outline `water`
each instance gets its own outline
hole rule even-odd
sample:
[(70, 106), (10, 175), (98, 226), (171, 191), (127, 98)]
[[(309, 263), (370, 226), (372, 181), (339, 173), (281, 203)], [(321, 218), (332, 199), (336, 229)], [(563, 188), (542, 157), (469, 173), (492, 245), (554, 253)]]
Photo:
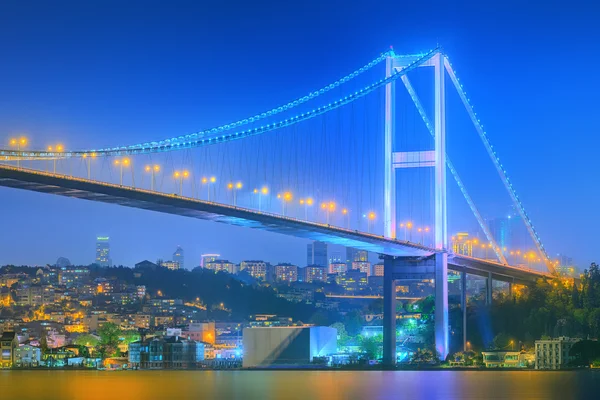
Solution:
[(0, 371), (0, 395), (2, 399), (36, 400), (45, 399), (103, 399), (158, 399), (162, 400), (179, 399), (260, 399), (300, 399), (304, 400), (323, 399), (331, 400), (340, 399), (425, 399), (596, 399), (600, 398), (600, 372), (590, 371), (564, 372), (540, 371), (304, 371), (48, 371)]

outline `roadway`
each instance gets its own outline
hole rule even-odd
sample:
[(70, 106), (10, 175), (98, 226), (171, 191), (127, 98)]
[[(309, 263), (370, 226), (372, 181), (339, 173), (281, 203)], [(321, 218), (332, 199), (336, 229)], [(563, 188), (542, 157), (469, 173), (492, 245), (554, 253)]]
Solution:
[[(142, 209), (262, 230), (369, 251), (383, 255), (398, 257), (411, 257), (421, 259), (429, 257), (440, 251), (419, 244), (325, 224), (224, 204), (126, 186), (97, 181), (0, 164), (0, 186), (130, 207)], [(487, 260), (449, 254), (449, 269), (484, 276), (492, 275), (493, 279), (509, 282), (522, 283), (529, 283), (550, 274), (510, 266)]]

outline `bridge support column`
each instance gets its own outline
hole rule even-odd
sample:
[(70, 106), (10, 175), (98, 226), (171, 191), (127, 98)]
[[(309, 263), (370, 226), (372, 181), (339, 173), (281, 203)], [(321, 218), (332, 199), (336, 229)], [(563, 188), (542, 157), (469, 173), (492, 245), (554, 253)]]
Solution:
[(463, 337), (463, 351), (467, 351), (467, 295), (466, 288), (467, 280), (467, 275), (465, 271), (461, 271), (461, 303), (462, 315)]
[(392, 257), (386, 257), (384, 258), (383, 307), (383, 361), (384, 365), (393, 366), (396, 364), (396, 284), (394, 277), (394, 264), (395, 259)]
[[(384, 183), (383, 212), (384, 236), (391, 238), (396, 238), (396, 196), (395, 173), (393, 165), (394, 138), (395, 130), (395, 80), (386, 85), (385, 90), (385, 117), (384, 140)], [(392, 56), (388, 56), (386, 60), (386, 77), (391, 77), (394, 68)]]
[(488, 272), (488, 277), (486, 281), (486, 302), (487, 306), (492, 304), (493, 286), (493, 281), (491, 272)]
[(509, 298), (512, 298), (513, 296), (513, 284), (514, 283), (510, 282), (508, 284), (508, 292)]
[(448, 298), (447, 263), (447, 253), (439, 253), (435, 255), (435, 345), (441, 359), (444, 360), (448, 354), (449, 337)]

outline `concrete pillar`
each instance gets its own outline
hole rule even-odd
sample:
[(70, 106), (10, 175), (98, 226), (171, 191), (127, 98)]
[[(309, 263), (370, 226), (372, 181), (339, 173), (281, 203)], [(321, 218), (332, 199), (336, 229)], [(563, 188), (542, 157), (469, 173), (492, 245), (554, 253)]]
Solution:
[(488, 277), (486, 281), (486, 302), (487, 306), (492, 304), (493, 287), (493, 283), (492, 274), (493, 273), (489, 272)]
[(445, 360), (449, 350), (449, 332), (448, 328), (449, 324), (448, 309), (447, 253), (439, 253), (435, 255), (435, 341), (436, 349), (441, 359)]
[(383, 361), (384, 365), (392, 366), (396, 364), (396, 284), (393, 278), (394, 264), (394, 257), (385, 257), (384, 262), (383, 304)]
[[(395, 137), (395, 81), (387, 84), (385, 88), (385, 116), (384, 139), (384, 183), (383, 212), (384, 236), (391, 238), (396, 238), (396, 192), (395, 171), (393, 167), (394, 135)], [(386, 62), (386, 77), (391, 77), (394, 71), (393, 62), (393, 54), (387, 57)]]
[(467, 302), (466, 281), (467, 275), (465, 271), (461, 271), (461, 303), (462, 313), (463, 335), (463, 351), (467, 351)]
[(508, 284), (508, 292), (509, 298), (512, 298), (513, 296), (513, 284), (514, 283), (510, 282)]

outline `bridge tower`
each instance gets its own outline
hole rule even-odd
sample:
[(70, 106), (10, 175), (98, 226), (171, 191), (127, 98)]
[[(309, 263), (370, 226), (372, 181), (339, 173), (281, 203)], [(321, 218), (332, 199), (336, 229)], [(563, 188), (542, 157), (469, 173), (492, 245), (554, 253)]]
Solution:
[[(420, 273), (433, 272), (435, 279), (435, 335), (436, 349), (442, 359), (447, 358), (449, 338), (448, 327), (448, 296), (447, 273), (448, 266), (447, 245), (446, 164), (445, 120), (445, 55), (438, 50), (432, 57), (420, 65), (434, 67), (434, 95), (435, 99), (434, 112), (434, 151), (404, 152), (396, 152), (394, 147), (395, 129), (395, 80), (386, 85), (385, 101), (384, 155), (384, 236), (396, 239), (396, 191), (395, 172), (396, 168), (421, 167), (431, 167), (435, 168), (434, 219), (434, 228), (435, 248), (440, 251), (433, 256), (434, 266), (429, 265), (432, 259), (422, 263), (420, 270), (415, 260), (409, 260), (397, 257), (384, 257), (384, 364), (395, 364), (396, 356), (395, 280), (402, 276), (407, 277), (407, 269), (411, 273)], [(414, 56), (398, 56), (391, 51), (386, 60), (386, 78), (401, 70), (414, 61)], [(405, 86), (410, 87), (406, 75), (402, 77)]]

